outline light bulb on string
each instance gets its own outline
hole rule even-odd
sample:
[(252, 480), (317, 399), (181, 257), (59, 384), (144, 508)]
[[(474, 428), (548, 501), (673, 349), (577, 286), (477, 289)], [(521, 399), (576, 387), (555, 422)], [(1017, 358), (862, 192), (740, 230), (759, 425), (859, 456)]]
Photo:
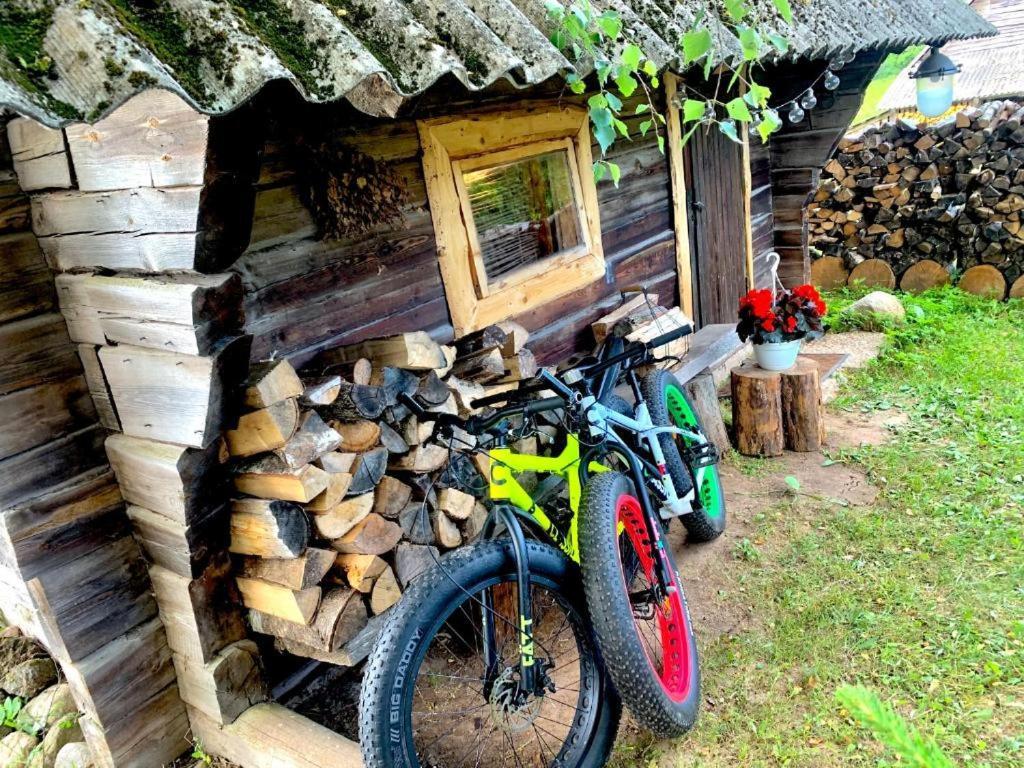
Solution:
[(836, 90), (840, 84), (840, 78), (830, 69), (828, 69), (822, 82), (823, 87), (830, 91)]
[(804, 110), (812, 110), (817, 104), (817, 98), (813, 90), (814, 89), (809, 89), (800, 97), (800, 104)]
[(759, 127), (762, 121), (761, 113), (757, 112), (752, 112), (752, 117), (749, 124), (748, 131), (751, 138), (759, 138)]
[(792, 124), (796, 124), (802, 122), (805, 117), (805, 113), (800, 104), (794, 101), (790, 107), (787, 117)]

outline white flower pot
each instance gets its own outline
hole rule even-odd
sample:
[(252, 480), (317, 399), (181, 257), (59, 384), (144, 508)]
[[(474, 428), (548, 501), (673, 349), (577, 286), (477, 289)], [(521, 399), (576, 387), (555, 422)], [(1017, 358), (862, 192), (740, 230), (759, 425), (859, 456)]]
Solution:
[(794, 365), (802, 345), (802, 338), (788, 342), (755, 344), (754, 349), (756, 361), (762, 369), (773, 371), (780, 371), (788, 369)]

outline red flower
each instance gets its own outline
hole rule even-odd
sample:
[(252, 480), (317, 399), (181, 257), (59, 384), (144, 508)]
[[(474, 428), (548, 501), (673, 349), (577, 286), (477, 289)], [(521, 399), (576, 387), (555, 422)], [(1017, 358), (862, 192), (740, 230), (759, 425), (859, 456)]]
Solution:
[(775, 330), (776, 324), (776, 317), (773, 312), (769, 312), (760, 325), (763, 330), (767, 332), (771, 332)]
[(755, 289), (749, 291), (740, 301), (740, 309), (750, 309), (757, 318), (762, 319), (771, 314), (774, 298), (772, 291), (765, 289)]
[(790, 316), (785, 319), (784, 327), (786, 331), (791, 333), (795, 331), (797, 327), (797, 320), (794, 316)]
[(827, 306), (822, 300), (817, 290), (811, 284), (806, 284), (797, 287), (792, 291), (794, 295), (812, 304), (819, 316), (823, 316), (827, 310)]

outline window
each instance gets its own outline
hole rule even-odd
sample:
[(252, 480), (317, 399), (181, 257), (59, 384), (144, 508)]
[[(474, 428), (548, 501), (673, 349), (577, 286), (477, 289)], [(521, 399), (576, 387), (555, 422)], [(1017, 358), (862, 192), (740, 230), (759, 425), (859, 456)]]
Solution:
[(520, 313), (593, 282), (604, 274), (595, 188), (592, 176), (589, 136), (585, 111), (548, 105), (539, 109), (476, 115), (468, 118), (422, 122), (420, 130), (428, 197), (433, 217), (442, 277), (457, 336)]

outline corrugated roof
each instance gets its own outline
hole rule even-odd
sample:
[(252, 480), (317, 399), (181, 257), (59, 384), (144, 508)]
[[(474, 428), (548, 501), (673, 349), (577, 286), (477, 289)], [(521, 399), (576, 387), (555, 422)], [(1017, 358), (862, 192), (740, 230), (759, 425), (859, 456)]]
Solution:
[[(221, 113), (240, 105), (273, 79), (288, 79), (310, 102), (330, 101), (346, 97), (365, 112), (392, 112), (403, 98), (420, 93), (448, 73), (470, 90), (481, 90), (502, 79), (524, 88), (570, 69), (570, 64), (549, 41), (545, 0), (4, 0), (0, 5), (0, 104), (52, 125), (83, 119), (95, 121), (133, 94), (150, 86), (176, 91), (205, 113)], [(794, 0), (794, 27), (777, 22), (798, 56), (819, 57), (874, 48), (901, 48), (918, 41), (935, 43), (993, 33), (992, 29), (959, 0)], [(709, 9), (709, 24), (727, 56), (738, 44), (714, 14), (721, 0), (603, 0), (597, 4), (619, 10), (629, 35), (658, 66), (678, 68), (678, 41), (700, 10)], [(771, 0), (753, 0), (765, 19), (773, 17)]]
[[(975, 101), (982, 102), (1000, 98), (1024, 96), (1024, 2), (1020, 0), (982, 0), (973, 4), (973, 9), (995, 26), (1000, 33), (995, 39), (954, 41), (944, 47), (943, 52), (955, 62), (963, 66), (963, 72), (956, 78), (954, 90), (954, 104)], [(916, 83), (908, 77), (900, 76), (892, 85), (880, 101), (878, 107), (879, 113), (900, 112), (916, 109)], [(920, 61), (920, 56), (906, 71), (915, 70)]]

